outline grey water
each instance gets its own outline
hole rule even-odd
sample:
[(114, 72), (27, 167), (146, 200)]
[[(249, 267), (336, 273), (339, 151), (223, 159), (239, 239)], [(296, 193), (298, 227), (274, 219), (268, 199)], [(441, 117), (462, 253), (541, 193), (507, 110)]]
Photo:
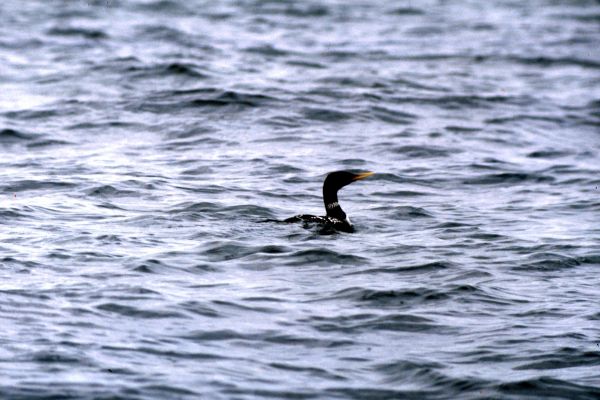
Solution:
[[(596, 399), (600, 398), (600, 2), (589, 0), (477, 1), (473, 0), (375, 1), (257, 0), (237, 1), (111, 0), (0, 1), (0, 399)], [(316, 226), (275, 222), (297, 214), (325, 214), (320, 191), (325, 174), (333, 170), (372, 171), (376, 174), (342, 189), (339, 200), (357, 231), (323, 235)]]

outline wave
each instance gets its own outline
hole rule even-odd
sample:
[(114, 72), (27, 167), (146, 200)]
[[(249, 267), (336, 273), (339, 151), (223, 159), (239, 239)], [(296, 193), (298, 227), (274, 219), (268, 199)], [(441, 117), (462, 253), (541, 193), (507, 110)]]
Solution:
[(322, 122), (341, 122), (349, 120), (353, 118), (351, 113), (344, 112), (332, 109), (312, 107), (307, 107), (302, 110), (303, 118), (306, 120)]
[[(595, 69), (600, 68), (600, 62), (583, 57), (566, 56), (562, 57), (556, 57), (541, 55), (536, 55), (530, 56), (514, 54), (503, 55), (483, 54), (469, 55), (471, 54), (455, 54), (451, 53), (445, 54), (426, 54), (428, 53), (405, 57), (404, 59), (415, 61), (429, 61), (433, 60), (444, 61), (459, 60), (475, 64), (480, 63), (509, 63), (540, 67), (575, 66), (585, 68)], [(440, 29), (433, 26), (423, 26), (418, 28), (412, 33), (437, 34), (441, 33)], [(489, 29), (492, 26), (479, 26), (485, 30)]]
[(401, 7), (391, 10), (392, 14), (396, 15), (409, 16), (420, 15), (424, 15), (425, 11), (423, 9), (412, 7)]
[(388, 331), (399, 332), (411, 332), (434, 333), (442, 334), (452, 332), (452, 328), (437, 323), (432, 319), (411, 314), (389, 313), (385, 316), (378, 316), (374, 314), (366, 313), (352, 314), (331, 317), (311, 317), (307, 322), (312, 328), (320, 332), (336, 332), (346, 334), (358, 334), (366, 332)]
[(86, 195), (94, 197), (106, 198), (121, 197), (133, 197), (141, 195), (138, 191), (134, 190), (120, 188), (116, 187), (122, 185), (98, 185), (93, 187), (92, 187), (85, 190)]
[(298, 266), (315, 265), (319, 266), (334, 265), (362, 265), (368, 262), (368, 259), (364, 257), (350, 254), (346, 254), (325, 248), (315, 248), (313, 249), (301, 250), (288, 255), (285, 260), (281, 260), (287, 265)]
[(179, 111), (183, 109), (208, 108), (217, 108), (228, 107), (230, 111), (267, 106), (276, 100), (275, 98), (264, 94), (249, 93), (240, 91), (222, 90), (210, 88), (198, 89), (180, 90), (158, 93), (154, 96), (146, 99), (139, 103), (131, 103), (126, 107), (132, 109), (157, 113), (170, 113), (174, 111)]
[(345, 299), (352, 300), (364, 306), (373, 307), (404, 307), (408, 308), (413, 307), (417, 304), (426, 303), (434, 301), (441, 301), (449, 298), (450, 294), (438, 290), (422, 287), (400, 290), (380, 290), (355, 287), (353, 288), (346, 288), (338, 291), (326, 300), (337, 299)]
[(96, 40), (103, 39), (107, 39), (109, 36), (105, 31), (96, 29), (91, 29), (79, 27), (66, 27), (59, 26), (51, 28), (46, 32), (51, 35), (62, 36), (69, 36), (82, 37), (86, 39), (91, 39)]
[(389, 273), (393, 274), (414, 273), (421, 273), (430, 272), (449, 269), (455, 269), (456, 265), (450, 262), (442, 261), (437, 261), (428, 263), (402, 266), (389, 267), (381, 268), (373, 268), (355, 272), (351, 273), (352, 274)]
[(463, 183), (469, 185), (487, 185), (510, 184), (519, 184), (529, 182), (539, 183), (546, 182), (551, 182), (556, 181), (554, 177), (537, 173), (515, 172), (502, 172), (504, 173), (488, 174), (463, 180)]
[(548, 149), (537, 150), (527, 154), (527, 157), (533, 158), (550, 159), (554, 159), (561, 158), (573, 155), (573, 152), (571, 151), (555, 149), (548, 148)]
[(217, 262), (243, 258), (249, 260), (275, 257), (279, 256), (287, 258), (287, 254), (291, 251), (287, 247), (274, 245), (254, 246), (245, 245), (239, 242), (230, 241), (228, 242), (209, 242), (208, 244), (204, 245), (201, 253), (213, 262)]
[(508, 61), (529, 65), (532, 65), (540, 67), (569, 66), (577, 66), (579, 67), (596, 69), (600, 68), (600, 62), (594, 60), (574, 57), (560, 57), (538, 56), (531, 57), (525, 56), (508, 56), (503, 58)]
[(432, 158), (447, 157), (453, 154), (463, 152), (459, 149), (446, 148), (438, 146), (416, 145), (403, 145), (405, 146), (396, 147), (390, 150), (395, 153), (404, 155), (410, 158), (416, 158), (421, 159)]
[(136, 2), (129, 5), (134, 11), (149, 12), (163, 15), (172, 15), (189, 16), (195, 14), (195, 8), (187, 7), (185, 4), (178, 1), (168, 0), (153, 0), (149, 1), (139, 3)]
[(580, 399), (592, 400), (600, 396), (600, 388), (589, 385), (582, 385), (565, 380), (548, 377), (537, 377), (506, 383), (497, 384), (492, 388), (500, 394), (520, 398), (534, 394), (539, 398)]
[(380, 121), (387, 123), (395, 124), (408, 125), (413, 123), (416, 117), (414, 114), (407, 113), (383, 106), (374, 106), (365, 111), (362, 111), (358, 114), (365, 117), (365, 119), (370, 119)]
[(159, 310), (155, 308), (149, 309), (145, 309), (124, 304), (111, 302), (107, 302), (94, 307), (104, 314), (110, 313), (111, 314), (116, 314), (126, 316), (131, 318), (152, 319), (184, 318), (186, 317), (179, 312), (168, 310)]
[(125, 68), (124, 72), (134, 78), (161, 78), (167, 76), (183, 76), (196, 79), (206, 79), (210, 77), (210, 75), (204, 72), (201, 67), (193, 63), (175, 62), (168, 63), (160, 63), (152, 65), (133, 65)]
[(419, 207), (407, 206), (398, 206), (389, 209), (388, 215), (395, 220), (411, 220), (415, 218), (433, 218), (433, 215), (424, 209)]
[(13, 129), (8, 128), (0, 130), (0, 145), (5, 145), (30, 142), (40, 138), (40, 135), (30, 134), (32, 133), (27, 133)]
[(572, 269), (584, 265), (600, 265), (600, 254), (595, 254), (584, 256), (570, 256), (558, 253), (541, 252), (530, 255), (530, 261), (521, 264), (517, 266), (512, 267), (513, 270), (520, 271), (542, 272), (553, 271), (557, 271), (565, 269)]
[(15, 193), (27, 191), (44, 190), (65, 190), (74, 188), (78, 186), (76, 183), (66, 181), (46, 180), (34, 180), (26, 179), (24, 180), (20, 180), (12, 181), (1, 186), (0, 187), (3, 191), (11, 193)]
[(272, 45), (262, 45), (264, 46), (249, 47), (244, 50), (249, 53), (254, 53), (265, 56), (270, 57), (278, 57), (287, 56), (292, 54), (292, 52), (280, 49)]
[(570, 347), (556, 349), (551, 353), (531, 356), (526, 363), (514, 367), (514, 370), (548, 370), (570, 368), (587, 366), (588, 367), (592, 367), (600, 365), (600, 354), (596, 351), (583, 351), (583, 350)]

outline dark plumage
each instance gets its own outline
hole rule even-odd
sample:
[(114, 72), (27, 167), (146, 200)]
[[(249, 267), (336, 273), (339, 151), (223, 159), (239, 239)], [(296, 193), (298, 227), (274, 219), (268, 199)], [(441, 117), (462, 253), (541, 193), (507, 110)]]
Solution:
[(317, 216), (305, 214), (299, 215), (289, 218), (283, 221), (289, 223), (302, 221), (323, 224), (325, 229), (332, 229), (345, 232), (354, 232), (353, 227), (349, 219), (339, 204), (337, 193), (343, 187), (358, 180), (363, 179), (373, 174), (373, 172), (366, 172), (357, 174), (346, 171), (338, 171), (329, 173), (325, 179), (323, 186), (323, 199), (326, 211), (326, 216)]

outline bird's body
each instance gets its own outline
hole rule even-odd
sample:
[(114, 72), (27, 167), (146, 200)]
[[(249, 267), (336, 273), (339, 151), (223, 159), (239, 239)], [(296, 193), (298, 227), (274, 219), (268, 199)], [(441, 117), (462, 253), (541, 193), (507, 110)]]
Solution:
[(328, 174), (323, 185), (323, 199), (326, 211), (326, 216), (317, 216), (305, 214), (297, 215), (293, 217), (289, 218), (283, 221), (288, 223), (299, 222), (315, 223), (323, 225), (323, 229), (346, 232), (353, 232), (354, 228), (349, 219), (339, 204), (337, 193), (343, 187), (353, 182), (368, 177), (374, 173), (368, 172), (357, 174), (346, 171), (336, 171)]
[(283, 221), (289, 223), (298, 222), (315, 223), (323, 226), (326, 231), (330, 230), (346, 232), (350, 233), (355, 231), (354, 230), (353, 226), (350, 222), (348, 217), (346, 220), (338, 220), (338, 219), (326, 216), (318, 216), (307, 214), (298, 215), (286, 219)]

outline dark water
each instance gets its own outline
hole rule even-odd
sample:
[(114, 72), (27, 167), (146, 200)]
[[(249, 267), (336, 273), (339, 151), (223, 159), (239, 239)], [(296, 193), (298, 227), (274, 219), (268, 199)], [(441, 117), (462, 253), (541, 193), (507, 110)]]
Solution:
[[(600, 2), (596, 1), (264, 1), (8, 1), (0, 2), (0, 397), (8, 399), (259, 399), (475, 399), (599, 399), (600, 393)], [(321, 183), (326, 173), (337, 169), (372, 170), (377, 174), (342, 190), (340, 201), (356, 226), (355, 234), (320, 235), (317, 229), (261, 221), (305, 213), (322, 214)]]

